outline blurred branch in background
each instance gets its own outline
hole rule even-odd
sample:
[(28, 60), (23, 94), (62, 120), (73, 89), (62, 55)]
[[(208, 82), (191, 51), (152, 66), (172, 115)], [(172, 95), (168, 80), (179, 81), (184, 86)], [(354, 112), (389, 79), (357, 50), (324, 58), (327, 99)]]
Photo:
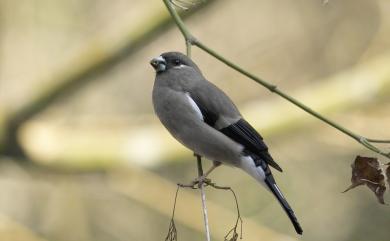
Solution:
[(47, 240), (40, 237), (33, 232), (28, 228), (23, 225), (12, 220), (2, 214), (0, 214), (0, 234), (1, 240), (14, 241), (43, 241)]
[[(107, 136), (98, 131), (90, 133), (80, 130), (74, 131), (65, 127), (61, 129), (55, 128), (49, 123), (35, 120), (20, 132), (20, 128), (24, 122), (15, 121), (27, 114), (27, 118), (31, 118), (41, 111), (48, 107), (52, 102), (65, 95), (61, 90), (61, 84), (70, 89), (64, 92), (70, 93), (79, 89), (94, 80), (89, 74), (82, 71), (96, 70), (94, 63), (106, 63), (108, 68), (115, 63), (108, 61), (116, 54), (120, 54), (118, 48), (126, 46), (131, 49), (131, 43), (123, 44), (136, 37), (128, 38), (132, 34), (126, 33), (127, 38), (114, 43), (103, 43), (98, 50), (92, 48), (86, 51), (82, 56), (62, 72), (58, 76), (53, 82), (60, 84), (45, 91), (32, 102), (8, 118), (7, 122), (0, 126), (0, 134), (7, 129), (7, 134), (0, 135), (1, 142), (0, 149), (9, 153), (11, 148), (23, 146), (33, 157), (47, 162), (56, 160), (63, 164), (80, 168), (80, 163), (86, 164), (86, 168), (94, 160), (98, 160), (99, 165), (107, 165), (109, 160), (133, 160), (144, 165), (150, 165), (155, 164), (157, 160), (167, 160), (174, 156), (176, 161), (178, 151), (182, 153), (185, 151), (167, 137), (166, 133), (153, 126), (143, 128), (131, 129)], [(291, 94), (305, 103), (309, 103), (315, 109), (322, 113), (330, 113), (330, 111), (339, 110), (357, 106), (375, 96), (389, 96), (389, 86), (388, 82), (390, 74), (387, 67), (390, 61), (388, 54), (384, 53), (380, 58), (352, 68), (319, 81), (322, 84), (312, 84), (306, 85), (300, 90)], [(284, 129), (306, 124), (308, 120), (303, 114), (285, 106), (283, 102), (264, 103), (256, 101), (251, 103), (257, 108), (250, 107), (244, 108), (243, 114), (254, 123), (255, 127), (263, 130), (266, 135), (279, 133)], [(169, 21), (169, 16), (163, 11), (147, 18), (153, 22), (163, 21)], [(158, 145), (165, 148), (157, 148), (155, 153), (145, 153), (143, 147), (152, 140)], [(132, 30), (139, 38), (143, 38), (141, 33), (147, 34), (147, 30), (159, 31), (148, 24), (149, 28), (140, 28), (139, 32)], [(88, 59), (94, 55), (100, 56), (98, 61)], [(131, 52), (122, 55), (122, 60), (126, 54), (135, 53), (136, 45)], [(55, 142), (56, 138), (63, 139), (62, 143)], [(63, 74), (70, 70), (72, 74)], [(51, 143), (49, 147), (43, 143)], [(5, 128), (6, 124), (12, 128)], [(129, 139), (129, 135), (135, 137)], [(108, 148), (100, 148), (104, 145)], [(30, 112), (33, 108), (36, 111)], [(45, 104), (40, 104), (42, 100)]]
[[(389, 151), (376, 146), (372, 143), (390, 143), (390, 140), (378, 140), (370, 141), (371, 139), (358, 134), (339, 124), (327, 118), (318, 112), (315, 111), (300, 101), (280, 90), (277, 86), (270, 83), (260, 78), (244, 69), (240, 66), (234, 63), (227, 59), (223, 56), (207, 46), (193, 36), (191, 32), (189, 31), (179, 15), (173, 6), (170, 0), (163, 0), (177, 26), (180, 30), (185, 40), (187, 46), (192, 45), (196, 46), (240, 73), (255, 81), (266, 88), (270, 91), (280, 96), (298, 107), (308, 113), (331, 126), (357, 141), (359, 143), (372, 151), (390, 159), (390, 153)], [(339, 90), (348, 92), (350, 88)]]
[[(161, 9), (145, 17), (144, 24), (135, 29), (131, 28), (128, 32), (124, 34), (124, 38), (120, 39), (116, 42), (104, 42), (97, 45), (91, 43), (91, 47), (85, 50), (71, 63), (58, 73), (50, 83), (56, 83), (36, 95), (36, 97), (30, 101), (21, 108), (13, 113), (9, 116), (0, 118), (5, 119), (4, 123), (0, 128), (0, 135), (0, 154), (19, 157), (25, 160), (26, 156), (18, 138), (18, 131), (23, 124), (44, 110), (53, 103), (61, 98), (64, 98), (85, 86), (92, 81), (97, 80), (96, 76), (110, 69), (124, 59), (133, 54), (144, 46), (160, 33), (165, 31), (169, 27), (171, 23), (169, 15)], [(185, 14), (186, 17), (197, 11), (199, 7)], [(205, 8), (206, 5), (200, 6)]]
[[(114, 131), (108, 133), (103, 130), (86, 131), (81, 129), (75, 130), (66, 126), (60, 127), (46, 121), (34, 121), (28, 123), (21, 132), (21, 142), (29, 155), (34, 159), (48, 164), (54, 161), (60, 165), (77, 168), (89, 168), (96, 165), (97, 159), (101, 166), (116, 165), (112, 160), (124, 161), (129, 160), (143, 166), (155, 166), (168, 160), (172, 161), (184, 156), (184, 154), (188, 155), (188, 151), (176, 143), (174, 139), (170, 138), (168, 133), (155, 125), (139, 126), (116, 132)], [(292, 94), (322, 113), (330, 114), (355, 108), (365, 105), (370, 105), (371, 99), (387, 99), (390, 94), (390, 52), (368, 62), (343, 71), (334, 75), (307, 85), (291, 93)], [(315, 119), (308, 119), (305, 113), (291, 108), (282, 99), (268, 101), (258, 100), (247, 103), (242, 109), (242, 113), (257, 129), (261, 129), (264, 135), (268, 137), (287, 133), (296, 128), (303, 127)], [(153, 152), (149, 152), (150, 145), (154, 146)], [(348, 94), (341, 90), (349, 88)], [(55, 142), (62, 139), (61, 143)]]

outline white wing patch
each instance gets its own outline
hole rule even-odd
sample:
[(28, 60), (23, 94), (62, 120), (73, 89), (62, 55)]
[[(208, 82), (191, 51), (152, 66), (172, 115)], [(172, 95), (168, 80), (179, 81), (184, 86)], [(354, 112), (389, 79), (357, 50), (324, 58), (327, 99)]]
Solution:
[(200, 109), (193, 99), (191, 97), (189, 93), (188, 92), (186, 93), (185, 94), (188, 99), (191, 106), (196, 113), (196, 114), (199, 118), (200, 119), (203, 121), (204, 120), (203, 115)]

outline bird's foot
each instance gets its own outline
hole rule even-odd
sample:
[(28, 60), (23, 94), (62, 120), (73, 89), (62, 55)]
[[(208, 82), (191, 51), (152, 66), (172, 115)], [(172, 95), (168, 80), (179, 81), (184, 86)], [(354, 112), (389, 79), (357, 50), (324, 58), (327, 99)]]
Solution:
[(198, 184), (198, 185), (201, 184), (205, 184), (209, 185), (211, 183), (211, 179), (207, 178), (207, 176), (205, 175), (201, 175), (203, 176), (200, 176), (194, 179), (194, 181), (192, 183), (194, 186)]
[(206, 186), (210, 185), (214, 185), (211, 180), (204, 175), (201, 176), (196, 178), (189, 184), (177, 184), (181, 187), (186, 187), (196, 189), (200, 187), (201, 185), (205, 184)]

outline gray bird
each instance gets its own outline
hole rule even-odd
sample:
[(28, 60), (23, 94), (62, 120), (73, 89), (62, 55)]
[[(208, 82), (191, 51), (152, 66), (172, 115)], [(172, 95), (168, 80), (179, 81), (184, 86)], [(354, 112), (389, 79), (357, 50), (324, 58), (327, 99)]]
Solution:
[(271, 172), (269, 166), (282, 171), (278, 164), (273, 160), (261, 135), (243, 118), (235, 105), (225, 93), (209, 81), (205, 79), (197, 65), (184, 54), (177, 52), (166, 52), (150, 61), (156, 72), (156, 76), (153, 89), (153, 103), (155, 112), (162, 123), (168, 130), (174, 138), (197, 154), (213, 161), (213, 167), (205, 173), (204, 178), (213, 170), (222, 163), (231, 166), (240, 168), (250, 175), (272, 192), (283, 208), (290, 219), (297, 233), (301, 235), (303, 231), (294, 213), (278, 187)]

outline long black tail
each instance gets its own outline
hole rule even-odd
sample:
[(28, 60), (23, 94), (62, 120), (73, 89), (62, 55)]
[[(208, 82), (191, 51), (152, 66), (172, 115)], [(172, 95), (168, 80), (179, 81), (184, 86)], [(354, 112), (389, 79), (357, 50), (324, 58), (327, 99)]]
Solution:
[(301, 235), (303, 231), (292, 209), (283, 195), (279, 189), (272, 175), (272, 174), (266, 176), (265, 181), (266, 184), (277, 199), (283, 208), (290, 219), (297, 233)]

